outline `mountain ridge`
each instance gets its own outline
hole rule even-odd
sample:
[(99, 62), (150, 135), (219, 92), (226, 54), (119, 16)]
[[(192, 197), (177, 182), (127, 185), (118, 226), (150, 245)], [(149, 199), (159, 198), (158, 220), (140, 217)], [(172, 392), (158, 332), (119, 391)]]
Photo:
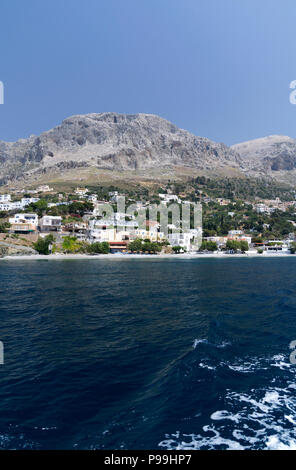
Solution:
[(254, 172), (266, 171), (270, 172), (291, 171), (296, 169), (296, 140), (288, 136), (276, 135), (271, 135), (265, 137), (252, 140), (233, 145), (231, 148), (235, 151), (240, 154), (247, 169)]
[(92, 173), (105, 171), (121, 173), (125, 172), (134, 175), (140, 173), (148, 175), (153, 179), (167, 172), (187, 175), (196, 172), (211, 174), (218, 174), (263, 177), (286, 179), (288, 173), (290, 179), (294, 180), (296, 172), (296, 140), (286, 136), (272, 136), (241, 143), (229, 147), (222, 143), (218, 143), (204, 137), (197, 136), (156, 115), (143, 113), (135, 114), (123, 114), (112, 112), (73, 115), (65, 119), (57, 126), (36, 136), (12, 142), (0, 141), (0, 185), (11, 184), (15, 182), (30, 182), (57, 174), (66, 178), (69, 172), (78, 174), (87, 169)]
[(238, 154), (222, 143), (216, 143), (207, 138), (195, 136), (187, 131), (179, 128), (168, 121), (155, 115), (147, 114), (92, 113), (85, 115), (75, 115), (65, 119), (60, 125), (37, 136), (32, 136), (27, 139), (21, 139), (16, 142), (0, 142), (0, 165), (1, 179), (16, 179), (32, 175), (35, 171), (46, 170), (63, 163), (74, 166), (86, 165), (100, 169), (121, 171), (146, 170), (153, 168), (162, 168), (182, 166), (203, 170), (228, 166), (239, 168), (240, 158)]

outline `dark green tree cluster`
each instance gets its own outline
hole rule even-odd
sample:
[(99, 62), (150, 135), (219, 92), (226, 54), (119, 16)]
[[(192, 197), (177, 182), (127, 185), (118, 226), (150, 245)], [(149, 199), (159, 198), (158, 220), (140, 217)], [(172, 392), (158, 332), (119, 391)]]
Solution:
[(10, 228), (10, 223), (6, 222), (2, 222), (4, 223), (0, 223), (0, 233), (7, 233), (9, 228)]
[(88, 253), (95, 254), (107, 254), (110, 252), (109, 243), (107, 242), (96, 242), (89, 245), (88, 245), (87, 249)]
[(173, 246), (172, 249), (176, 255), (177, 254), (178, 254), (182, 252), (186, 252), (186, 248), (185, 248), (181, 246)]
[(228, 240), (226, 244), (226, 250), (235, 252), (236, 254), (239, 250), (240, 251), (243, 253), (244, 253), (249, 250), (249, 247), (247, 241), (243, 240)]
[(217, 248), (217, 243), (213, 241), (209, 240), (203, 240), (201, 245), (199, 251), (207, 251), (212, 252), (217, 251), (218, 247)]
[(39, 238), (37, 242), (33, 244), (35, 250), (40, 254), (44, 255), (48, 255), (50, 254), (49, 247), (54, 242), (54, 238), (52, 234), (50, 234), (44, 238)]
[(135, 252), (142, 252), (157, 253), (161, 251), (162, 249), (162, 244), (156, 242), (144, 241), (144, 243), (141, 239), (137, 239), (129, 243), (128, 248), (130, 251)]

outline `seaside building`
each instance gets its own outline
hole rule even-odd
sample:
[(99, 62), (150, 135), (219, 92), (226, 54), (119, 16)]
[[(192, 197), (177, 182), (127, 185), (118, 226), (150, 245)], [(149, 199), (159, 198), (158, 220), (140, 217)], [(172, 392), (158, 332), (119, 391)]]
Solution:
[(164, 233), (152, 230), (140, 229), (139, 228), (129, 232), (130, 234), (130, 238), (133, 239), (139, 239), (137, 238), (144, 240), (146, 239), (152, 242), (160, 242), (165, 240), (166, 238)]
[(13, 217), (9, 218), (9, 223), (12, 224), (25, 223), (29, 223), (33, 225), (37, 228), (38, 226), (38, 215), (33, 213), (27, 213), (29, 214), (24, 213), (26, 214), (15, 214)]
[(9, 233), (24, 234), (33, 233), (37, 231), (38, 221), (38, 215), (36, 214), (15, 214), (15, 216), (9, 219), (10, 227), (9, 231), (11, 232)]
[(66, 232), (70, 234), (68, 235), (75, 236), (78, 240), (83, 241), (87, 241), (87, 224), (83, 222), (72, 222), (74, 223), (69, 223), (62, 227), (63, 228), (63, 232)]
[(58, 216), (53, 216), (45, 215), (40, 219), (39, 223), (40, 231), (43, 232), (61, 231), (62, 217)]
[(111, 253), (123, 253), (127, 251), (128, 249), (128, 241), (112, 241), (114, 242), (109, 242), (110, 252)]
[(168, 235), (168, 240), (171, 246), (181, 246), (186, 252), (192, 251), (192, 247), (191, 242), (193, 238), (193, 234), (190, 232), (184, 232), (182, 233), (173, 233)]

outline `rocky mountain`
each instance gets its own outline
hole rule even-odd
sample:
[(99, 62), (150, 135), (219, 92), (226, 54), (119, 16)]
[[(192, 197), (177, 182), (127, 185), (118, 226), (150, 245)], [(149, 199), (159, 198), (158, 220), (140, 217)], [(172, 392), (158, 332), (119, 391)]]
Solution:
[(296, 170), (296, 140), (287, 136), (273, 135), (270, 136), (234, 145), (231, 148), (241, 156), (242, 160), (242, 168), (250, 174), (260, 175), (265, 174), (276, 177), (277, 173), (282, 174), (285, 172), (290, 172)]
[(211, 171), (227, 168), (240, 168), (242, 159), (237, 152), (223, 144), (214, 142), (208, 139), (195, 136), (188, 132), (177, 127), (166, 120), (154, 115), (144, 114), (128, 115), (113, 113), (103, 113), (72, 116), (53, 129), (43, 133), (39, 136), (35, 136), (12, 143), (0, 142), (0, 183), (3, 184), (53, 172), (57, 172), (83, 168), (92, 168), (115, 171), (148, 172), (152, 169), (184, 168)]
[(141, 175), (156, 180), (162, 175), (192, 175), (197, 172), (210, 175), (269, 177), (294, 183), (296, 176), (296, 140), (283, 136), (271, 136), (228, 147), (222, 143), (216, 143), (206, 138), (196, 136), (155, 115), (143, 114), (128, 115), (115, 113), (76, 115), (64, 120), (60, 125), (38, 136), (34, 136), (14, 142), (0, 142), (0, 185), (20, 183), (19, 184), (54, 180), (56, 174), (61, 180), (73, 178), (77, 180), (84, 173), (86, 183), (91, 174), (97, 179), (104, 172), (121, 178), (121, 174), (134, 176)]

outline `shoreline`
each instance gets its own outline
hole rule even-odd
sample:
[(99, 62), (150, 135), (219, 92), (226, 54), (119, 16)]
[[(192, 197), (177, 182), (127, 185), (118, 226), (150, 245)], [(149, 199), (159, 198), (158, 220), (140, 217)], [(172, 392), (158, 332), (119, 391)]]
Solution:
[(198, 253), (168, 254), (161, 254), (163, 255), (155, 254), (101, 254), (96, 255), (82, 254), (64, 254), (42, 255), (38, 254), (19, 256), (6, 256), (0, 259), (0, 261), (51, 261), (74, 260), (88, 260), (111, 259), (125, 260), (138, 259), (143, 259), (147, 260), (152, 259), (197, 259), (232, 259), (241, 258), (245, 259), (254, 258), (265, 258), (291, 257), (296, 259), (296, 256), (291, 254), (275, 253), (267, 253), (259, 254), (255, 251), (250, 253), (240, 254), (208, 253), (204, 254)]

